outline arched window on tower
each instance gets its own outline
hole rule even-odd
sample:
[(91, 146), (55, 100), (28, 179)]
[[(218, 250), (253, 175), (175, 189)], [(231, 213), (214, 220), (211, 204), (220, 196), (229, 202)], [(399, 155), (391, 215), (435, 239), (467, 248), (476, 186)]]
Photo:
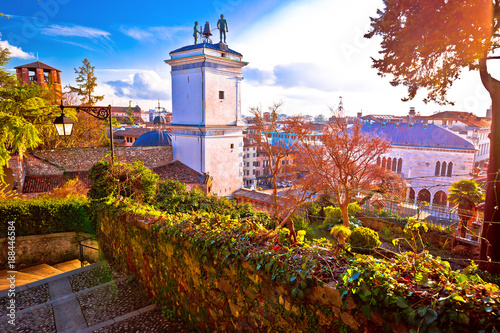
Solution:
[(402, 171), (402, 166), (403, 162), (402, 158), (399, 158), (398, 163), (397, 169), (397, 173), (399, 173), (399, 175)]
[(395, 172), (396, 172), (397, 166), (397, 159), (394, 157), (392, 161), (392, 171)]
[(438, 160), (436, 163), (435, 172), (435, 176), (439, 176), (440, 174), (440, 163)]
[(451, 162), (448, 164), (447, 177), (451, 177), (452, 175), (453, 167), (453, 163)]
[(386, 159), (387, 158), (383, 157), (382, 162), (382, 168), (385, 168), (386, 166)]
[(378, 157), (377, 158), (377, 165), (380, 166), (381, 166), (381, 160), (380, 156)]
[(442, 177), (446, 176), (447, 164), (446, 162), (443, 162), (441, 166), (441, 176), (444, 176)]
[(390, 170), (391, 170), (392, 159), (390, 158), (388, 158), (387, 161), (387, 169)]

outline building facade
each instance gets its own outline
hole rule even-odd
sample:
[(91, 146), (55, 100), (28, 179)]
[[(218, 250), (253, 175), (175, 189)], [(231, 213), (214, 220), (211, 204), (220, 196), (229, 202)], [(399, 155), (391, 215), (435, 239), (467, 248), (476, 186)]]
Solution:
[(242, 55), (230, 49), (224, 44), (201, 43), (180, 48), (170, 53), (171, 59), (164, 61), (171, 66), (172, 88), (172, 122), (171, 129), (173, 144), (174, 160), (178, 160), (195, 170), (203, 174), (207, 173), (213, 178), (212, 193), (222, 196), (229, 196), (243, 185), (243, 135), (244, 123), (241, 116), (241, 80), (243, 79), (242, 68), (248, 64), (242, 61)]
[(473, 143), (449, 130), (433, 124), (389, 123), (371, 123), (362, 125), (362, 130), (368, 134), (377, 135), (384, 138), (391, 143), (391, 149), (377, 160), (378, 164), (400, 175), (408, 183), (407, 198), (411, 201), (427, 202), (431, 205), (448, 206), (447, 199), (451, 184), (459, 180), (472, 177), (474, 165), (474, 156), (476, 152), (476, 148)]

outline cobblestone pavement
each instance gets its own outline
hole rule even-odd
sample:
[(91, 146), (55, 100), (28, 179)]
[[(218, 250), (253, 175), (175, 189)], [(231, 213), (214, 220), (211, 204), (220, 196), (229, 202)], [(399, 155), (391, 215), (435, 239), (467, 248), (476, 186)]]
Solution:
[[(7, 306), (11, 300), (8, 296), (0, 297), (0, 332), (36, 332), (73, 333), (79, 332), (86, 333), (97, 332), (101, 333), (110, 332), (188, 332), (178, 323), (172, 322), (162, 315), (161, 309), (151, 302), (145, 289), (134, 279), (122, 274), (111, 268), (104, 262), (75, 271), (71, 276), (67, 273), (26, 285), (23, 291), (16, 291), (16, 311), (15, 326), (8, 323)], [(74, 320), (77, 324), (73, 324), (73, 313), (60, 304), (75, 303), (81, 310)], [(67, 287), (57, 290), (53, 286), (66, 285)]]

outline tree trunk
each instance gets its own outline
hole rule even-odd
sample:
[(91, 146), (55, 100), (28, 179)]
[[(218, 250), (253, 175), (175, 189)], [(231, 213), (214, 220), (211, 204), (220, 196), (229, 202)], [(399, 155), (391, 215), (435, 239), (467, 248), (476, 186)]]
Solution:
[(340, 203), (339, 207), (341, 211), (342, 214), (343, 224), (345, 227), (350, 228), (349, 218), (348, 213), (348, 203), (345, 203), (345, 202), (341, 204)]
[(500, 116), (500, 82), (494, 79), (488, 74), (485, 59), (480, 62), (480, 73), (483, 84), (490, 94), (492, 101), (492, 120), (490, 138), (490, 154), (488, 168), (486, 192), (486, 198), (484, 220), (481, 243), (480, 258), (479, 264), (481, 269), (485, 269), (492, 273), (500, 273), (500, 204), (496, 199), (500, 200), (500, 177), (498, 173), (500, 166), (500, 125), (498, 117)]

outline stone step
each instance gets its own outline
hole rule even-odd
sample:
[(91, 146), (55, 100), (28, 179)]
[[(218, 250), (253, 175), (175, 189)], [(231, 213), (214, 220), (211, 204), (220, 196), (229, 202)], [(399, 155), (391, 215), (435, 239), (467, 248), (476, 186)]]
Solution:
[(53, 267), (60, 270), (64, 272), (66, 272), (77, 269), (82, 268), (81, 263), (79, 259), (75, 259), (70, 261), (69, 261), (53, 265)]
[(21, 272), (37, 276), (41, 279), (42, 279), (63, 273), (65, 273), (63, 271), (46, 264), (39, 264), (41, 265), (34, 266), (20, 270), (20, 272)]
[(22, 272), (10, 273), (9, 274), (7, 270), (4, 270), (0, 271), (0, 290), (5, 290), (10, 288), (10, 281), (12, 280), (7, 280), (8, 277), (9, 279), (12, 275), (15, 276), (15, 286), (19, 286), (34, 282), (40, 280), (40, 279), (41, 278), (36, 275), (26, 273)]

